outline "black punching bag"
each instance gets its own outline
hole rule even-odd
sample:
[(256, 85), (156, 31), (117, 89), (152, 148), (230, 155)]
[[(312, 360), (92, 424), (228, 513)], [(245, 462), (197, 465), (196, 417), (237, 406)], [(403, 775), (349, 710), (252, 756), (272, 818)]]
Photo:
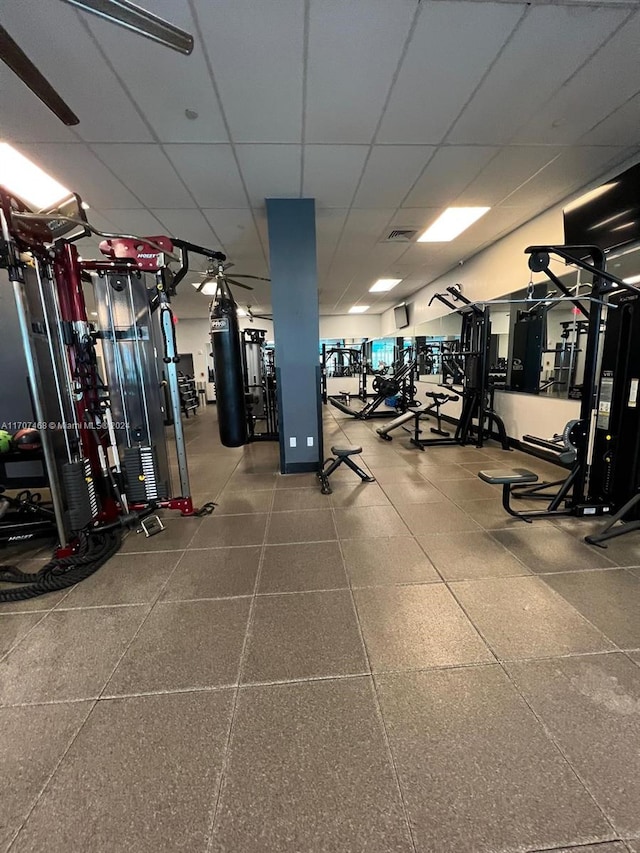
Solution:
[(217, 291), (211, 307), (211, 336), (214, 365), (217, 407), (220, 439), (223, 445), (229, 447), (237, 447), (245, 444), (247, 439), (247, 425), (243, 368), (237, 316), (237, 306), (224, 277), (219, 276), (217, 280)]

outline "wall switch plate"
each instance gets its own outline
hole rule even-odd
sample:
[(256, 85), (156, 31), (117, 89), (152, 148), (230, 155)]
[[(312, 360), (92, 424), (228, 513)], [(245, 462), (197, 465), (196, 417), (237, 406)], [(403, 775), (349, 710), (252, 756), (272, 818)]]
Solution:
[(290, 442), (290, 447), (295, 447), (297, 446), (297, 442), (296, 437), (290, 437), (289, 444)]
[(307, 446), (309, 447), (313, 447), (314, 443), (314, 440), (312, 436), (308, 436), (310, 437), (307, 437)]

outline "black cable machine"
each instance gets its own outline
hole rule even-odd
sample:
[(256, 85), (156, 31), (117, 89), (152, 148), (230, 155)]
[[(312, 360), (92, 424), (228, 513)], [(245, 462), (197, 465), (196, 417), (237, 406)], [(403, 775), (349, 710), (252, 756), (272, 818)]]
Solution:
[[(448, 297), (443, 294), (434, 294), (429, 304), (437, 299), (450, 309), (461, 315), (462, 323), (459, 345), (454, 342), (445, 342), (441, 354), (444, 387), (462, 398), (462, 410), (453, 437), (441, 430), (439, 406), (454, 399), (451, 395), (446, 400), (441, 397), (439, 401), (434, 397), (438, 419), (437, 438), (421, 438), (420, 420), (432, 407), (414, 415), (414, 434), (410, 443), (422, 450), (431, 445), (466, 445), (475, 436), (476, 447), (482, 447), (486, 438), (496, 434), (504, 449), (509, 450), (509, 443), (504, 424), (492, 407), (492, 389), (489, 382), (489, 358), (491, 331), (489, 309), (474, 304), (462, 294), (459, 286), (451, 286), (447, 288)], [(462, 307), (458, 306), (455, 302), (462, 303)]]
[(277, 392), (275, 365), (273, 350), (268, 348), (266, 343), (267, 331), (258, 329), (245, 329), (241, 331), (242, 357), (245, 388), (245, 399), (249, 442), (262, 441), (275, 441), (279, 440)]
[[(403, 412), (418, 405), (415, 400), (417, 392), (416, 382), (417, 358), (417, 347), (406, 347), (401, 352), (394, 366), (394, 372), (391, 376), (375, 375), (372, 384), (372, 388), (375, 396), (370, 399), (365, 397), (365, 406), (358, 410), (354, 409), (337, 396), (331, 396), (327, 398), (330, 404), (346, 414), (358, 419), (364, 420), (374, 417), (383, 417), (396, 416), (398, 411)], [(389, 407), (387, 411), (378, 411), (379, 407), (392, 398), (397, 398), (394, 408)]]
[[(323, 342), (321, 356), (321, 391), (322, 401), (325, 405), (328, 401), (327, 380), (329, 376), (331, 360), (335, 360), (335, 365), (331, 374), (332, 378), (352, 377), (362, 372), (362, 362), (363, 346), (355, 347), (338, 346), (328, 347)], [(345, 391), (342, 396), (352, 396)]]

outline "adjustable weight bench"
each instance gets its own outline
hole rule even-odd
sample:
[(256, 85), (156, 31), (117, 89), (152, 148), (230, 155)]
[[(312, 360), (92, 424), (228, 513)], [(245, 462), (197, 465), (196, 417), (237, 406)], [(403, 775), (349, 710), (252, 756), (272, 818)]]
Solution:
[(321, 484), (321, 490), (323, 494), (331, 494), (332, 490), (329, 483), (329, 476), (343, 463), (349, 467), (365, 482), (375, 482), (375, 478), (369, 475), (349, 457), (362, 454), (362, 447), (346, 445), (336, 445), (331, 448), (333, 456), (324, 461), (324, 465), (330, 464), (317, 474)]

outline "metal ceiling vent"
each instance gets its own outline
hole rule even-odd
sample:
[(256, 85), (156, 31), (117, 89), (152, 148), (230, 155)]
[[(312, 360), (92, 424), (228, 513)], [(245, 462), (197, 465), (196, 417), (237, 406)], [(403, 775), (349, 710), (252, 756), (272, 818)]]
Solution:
[(412, 242), (417, 233), (418, 229), (404, 228), (397, 228), (388, 233), (383, 239), (384, 242)]

